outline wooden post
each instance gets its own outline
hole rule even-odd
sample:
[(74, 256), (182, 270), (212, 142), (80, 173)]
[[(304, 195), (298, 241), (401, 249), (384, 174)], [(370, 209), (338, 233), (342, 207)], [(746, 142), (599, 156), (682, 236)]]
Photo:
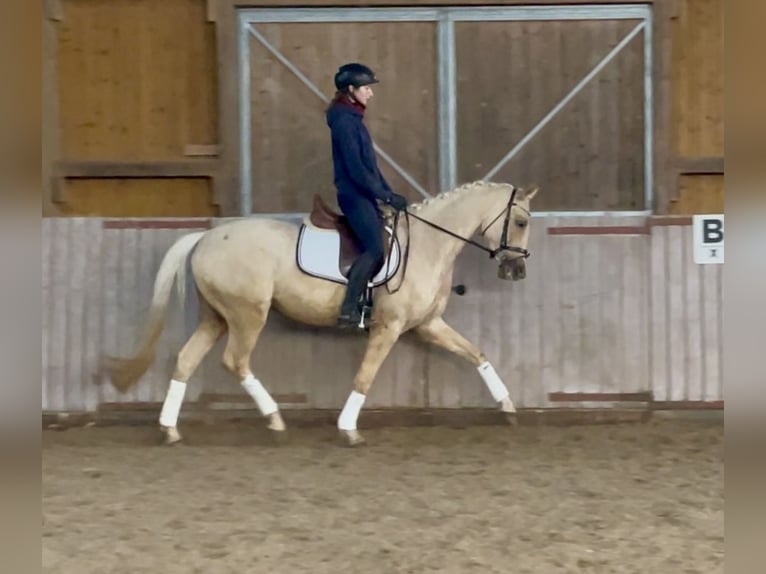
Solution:
[(57, 57), (57, 26), (63, 17), (62, 8), (59, 0), (44, 0), (43, 5), (42, 42), (43, 57), (42, 68), (42, 184), (43, 188), (42, 209), (44, 216), (58, 215), (58, 211), (55, 205), (56, 199), (59, 194), (61, 185), (54, 170), (54, 166), (60, 156), (60, 134), (58, 88)]
[(653, 79), (654, 119), (654, 151), (653, 155), (654, 167), (654, 188), (653, 205), (649, 206), (655, 214), (667, 214), (670, 200), (677, 192), (677, 180), (672, 163), (672, 83), (672, 21), (677, 11), (676, 0), (669, 0), (665, 2), (654, 2), (653, 7), (654, 12), (653, 27), (654, 60)]
[(218, 111), (220, 155), (220, 169), (213, 182), (214, 200), (220, 207), (220, 216), (240, 216), (239, 179), (239, 155), (240, 151), (239, 136), (239, 112), (237, 50), (237, 24), (235, 0), (217, 0), (216, 5), (216, 27), (218, 70)]

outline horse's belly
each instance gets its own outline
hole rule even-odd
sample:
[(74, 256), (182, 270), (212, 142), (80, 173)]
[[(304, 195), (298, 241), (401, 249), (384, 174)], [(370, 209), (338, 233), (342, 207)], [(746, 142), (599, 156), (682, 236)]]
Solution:
[(295, 274), (291, 272), (285, 277), (281, 277), (275, 282), (272, 303), (275, 309), (284, 315), (296, 321), (317, 326), (328, 326), (336, 323), (339, 310), (345, 291), (345, 286), (332, 282), (311, 277), (296, 270)]

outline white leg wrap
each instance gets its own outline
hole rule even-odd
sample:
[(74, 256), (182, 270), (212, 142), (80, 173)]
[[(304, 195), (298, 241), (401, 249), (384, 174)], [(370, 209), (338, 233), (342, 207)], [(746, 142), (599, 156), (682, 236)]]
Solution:
[(358, 416), (367, 396), (354, 390), (350, 394), (338, 419), (338, 428), (342, 430), (356, 430)]
[(509, 392), (508, 390), (491, 364), (487, 361), (478, 366), (477, 369), (488, 388), (495, 401), (500, 402), (509, 397)]
[(161, 411), (159, 419), (160, 425), (171, 428), (176, 427), (178, 418), (185, 393), (187, 385), (184, 381), (171, 380)]
[(266, 389), (265, 389), (260, 381), (250, 373), (241, 383), (243, 387), (253, 399), (256, 403), (259, 409), (264, 416), (270, 415), (278, 411), (278, 406)]

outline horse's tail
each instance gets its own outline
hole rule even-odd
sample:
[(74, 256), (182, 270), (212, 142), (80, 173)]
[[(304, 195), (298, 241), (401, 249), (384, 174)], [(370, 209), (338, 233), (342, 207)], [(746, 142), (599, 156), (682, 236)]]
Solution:
[(151, 304), (138, 351), (133, 356), (125, 358), (106, 357), (102, 365), (103, 370), (118, 391), (124, 393), (137, 383), (154, 361), (156, 344), (164, 327), (165, 311), (169, 301), (174, 282), (177, 277), (181, 305), (184, 301), (183, 294), (187, 257), (205, 233), (205, 231), (186, 234), (179, 238), (166, 252), (156, 276)]

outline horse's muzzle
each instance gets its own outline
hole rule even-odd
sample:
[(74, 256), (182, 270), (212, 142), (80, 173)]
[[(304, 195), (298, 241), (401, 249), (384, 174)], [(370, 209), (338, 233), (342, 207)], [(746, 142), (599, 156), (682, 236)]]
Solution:
[(526, 276), (526, 261), (524, 257), (515, 257), (517, 258), (504, 259), (500, 261), (498, 272), (498, 277), (505, 280), (512, 280), (514, 281), (524, 279)]

